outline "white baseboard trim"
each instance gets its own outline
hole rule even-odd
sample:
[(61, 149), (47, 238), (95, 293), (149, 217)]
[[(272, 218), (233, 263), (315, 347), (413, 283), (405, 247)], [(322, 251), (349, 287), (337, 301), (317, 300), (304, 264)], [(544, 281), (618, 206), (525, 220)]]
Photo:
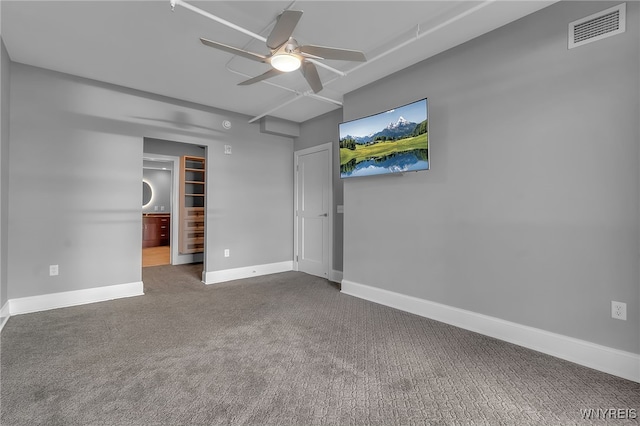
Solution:
[(640, 382), (640, 354), (632, 353), (527, 326), (493, 317), (410, 296), (349, 281), (343, 279), (341, 287), (342, 293), (360, 298), (435, 320), (521, 346), (636, 382)]
[(243, 279), (251, 277), (271, 274), (285, 272), (293, 270), (293, 261), (284, 261), (282, 262), (251, 266), (224, 270), (204, 272), (204, 284), (215, 284), (234, 280)]
[(333, 282), (340, 283), (342, 282), (343, 278), (343, 271), (331, 270), (329, 280)]
[(60, 308), (80, 305), (129, 297), (143, 295), (143, 281), (130, 283), (122, 284), (78, 290), (40, 295), (36, 296), (13, 299), (9, 299), (10, 315), (16, 315), (43, 311)]
[(0, 333), (8, 320), (10, 316), (10, 304), (8, 300), (2, 307), (0, 310)]

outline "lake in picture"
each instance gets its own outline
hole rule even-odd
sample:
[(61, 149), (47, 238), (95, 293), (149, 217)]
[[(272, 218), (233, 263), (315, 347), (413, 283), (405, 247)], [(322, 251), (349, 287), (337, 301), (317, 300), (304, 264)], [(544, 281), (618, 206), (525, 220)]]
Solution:
[(396, 153), (380, 158), (367, 159), (358, 163), (353, 159), (345, 164), (341, 164), (341, 175), (345, 177), (368, 176), (392, 173), (399, 173), (425, 170), (429, 168), (427, 150), (416, 149), (418, 150)]

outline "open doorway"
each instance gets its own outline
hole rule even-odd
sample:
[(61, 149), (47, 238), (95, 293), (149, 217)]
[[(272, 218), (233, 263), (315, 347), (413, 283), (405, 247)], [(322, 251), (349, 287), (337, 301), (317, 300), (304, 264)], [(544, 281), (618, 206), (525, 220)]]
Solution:
[[(201, 157), (205, 166), (206, 147), (198, 145), (157, 139), (145, 138), (143, 160), (143, 198), (146, 186), (145, 181), (151, 183), (151, 200), (143, 199), (143, 231), (142, 264), (143, 268), (151, 266), (192, 264), (201, 264), (204, 272), (204, 242), (205, 228), (204, 213), (206, 209), (204, 198), (205, 184), (197, 185), (192, 184), (187, 192), (191, 194), (190, 200), (197, 198), (201, 217), (199, 228), (200, 245), (198, 250), (185, 250), (185, 222), (184, 207), (185, 191), (180, 190), (185, 186), (184, 163), (185, 158)], [(198, 177), (204, 180), (206, 174), (203, 170)], [(196, 181), (194, 177), (188, 177), (188, 182)], [(191, 243), (194, 235), (189, 235)], [(193, 226), (191, 219), (188, 226)], [(199, 194), (196, 198), (194, 192)], [(189, 168), (195, 167), (189, 164)]]
[(172, 263), (171, 254), (171, 246), (173, 242), (171, 237), (173, 176), (174, 170), (173, 161), (162, 159), (147, 157), (143, 159), (143, 189), (142, 222), (143, 226), (142, 245), (142, 267), (168, 265)]

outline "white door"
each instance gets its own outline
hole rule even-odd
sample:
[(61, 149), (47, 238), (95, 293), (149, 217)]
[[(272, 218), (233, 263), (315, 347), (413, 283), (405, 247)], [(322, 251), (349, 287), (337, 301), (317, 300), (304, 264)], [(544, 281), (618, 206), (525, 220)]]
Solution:
[(330, 256), (331, 209), (330, 205), (331, 183), (331, 143), (320, 146), (296, 152), (296, 250), (297, 270), (321, 277), (329, 278)]

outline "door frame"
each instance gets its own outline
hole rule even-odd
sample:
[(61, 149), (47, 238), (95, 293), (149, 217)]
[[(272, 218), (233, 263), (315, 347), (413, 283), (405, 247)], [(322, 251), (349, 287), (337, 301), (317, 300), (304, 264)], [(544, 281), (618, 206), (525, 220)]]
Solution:
[(294, 230), (294, 247), (293, 270), (299, 271), (298, 257), (300, 248), (298, 243), (299, 237), (298, 205), (299, 173), (298, 165), (300, 156), (328, 150), (327, 162), (328, 190), (328, 225), (325, 231), (326, 240), (328, 245), (327, 279), (331, 280), (333, 273), (333, 217), (334, 213), (333, 186), (333, 143), (327, 141), (327, 143), (296, 151), (294, 151), (294, 163), (293, 167), (294, 175), (294, 204), (293, 208)]
[(177, 260), (178, 253), (175, 249), (176, 246), (174, 236), (177, 236), (174, 233), (178, 223), (173, 224), (179, 209), (175, 206), (178, 199), (175, 195), (176, 188), (178, 188), (177, 179), (179, 163), (179, 157), (157, 154), (143, 153), (143, 161), (152, 161), (172, 163), (171, 176), (171, 193), (170, 197), (171, 201), (170, 212), (170, 228), (171, 232), (170, 239), (170, 264), (175, 265), (174, 261)]
[[(172, 163), (171, 178), (172, 183), (171, 192), (171, 207), (170, 211), (171, 215), (170, 226), (171, 231), (170, 244), (170, 265), (176, 265), (193, 263), (195, 259), (193, 254), (181, 254), (179, 251), (179, 232), (180, 228), (179, 207), (180, 167), (180, 156), (148, 153), (143, 153), (143, 160), (155, 161)], [(206, 234), (206, 219), (205, 221), (205, 236)], [(205, 239), (205, 254), (206, 252), (206, 237)], [(204, 254), (203, 256), (203, 268), (204, 266)]]

